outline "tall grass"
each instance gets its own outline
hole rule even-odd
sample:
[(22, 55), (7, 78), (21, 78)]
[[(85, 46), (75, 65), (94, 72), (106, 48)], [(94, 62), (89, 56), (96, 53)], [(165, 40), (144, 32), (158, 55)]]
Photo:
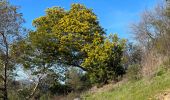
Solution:
[(162, 92), (167, 89), (170, 89), (170, 71), (168, 71), (158, 76), (156, 76), (151, 79), (143, 79), (138, 81), (125, 83), (120, 86), (117, 87), (112, 89), (111, 91), (100, 93), (92, 94), (88, 94), (88, 93), (83, 95), (82, 98), (85, 100), (146, 100), (151, 99), (149, 100), (154, 100), (155, 96), (159, 93)]

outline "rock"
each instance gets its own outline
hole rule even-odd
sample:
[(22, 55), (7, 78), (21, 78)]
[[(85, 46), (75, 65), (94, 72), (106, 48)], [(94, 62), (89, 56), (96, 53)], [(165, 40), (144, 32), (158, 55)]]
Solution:
[(79, 98), (74, 98), (74, 100), (82, 100)]

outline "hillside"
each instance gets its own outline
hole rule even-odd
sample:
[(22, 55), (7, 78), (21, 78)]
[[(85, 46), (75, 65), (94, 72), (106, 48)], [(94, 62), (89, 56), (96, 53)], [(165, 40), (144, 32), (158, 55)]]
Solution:
[(107, 2), (103, 0), (97, 1), (80, 0), (66, 1), (66, 0), (54, 2), (51, 0), (42, 1), (39, 6), (40, 1), (36, 0), (0, 0), (0, 100), (170, 100), (170, 17), (170, 0), (147, 0), (139, 1), (127, 0), (123, 1), (119, 0), (108, 0)]
[(90, 93), (86, 93), (83, 97), (83, 99), (88, 100), (149, 100), (170, 100), (169, 96), (170, 84), (170, 72), (168, 71), (160, 75), (156, 75), (156, 76), (150, 79), (143, 79), (138, 81), (132, 82), (124, 82), (123, 84), (117, 85), (117, 83), (115, 87), (115, 85), (110, 85), (110, 89), (109, 87), (108, 91), (102, 92)]

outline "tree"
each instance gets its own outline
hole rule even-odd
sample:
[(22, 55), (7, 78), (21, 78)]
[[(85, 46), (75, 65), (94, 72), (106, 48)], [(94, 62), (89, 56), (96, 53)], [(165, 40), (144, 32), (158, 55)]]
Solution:
[(82, 51), (86, 44), (91, 44), (94, 39), (97, 37), (93, 36), (97, 33), (99, 33), (98, 38), (99, 36), (102, 42), (104, 38), (103, 35), (105, 34), (102, 27), (100, 26), (96, 15), (91, 11), (93, 10), (89, 9), (82, 5), (78, 4), (72, 4), (71, 9), (68, 11), (64, 10), (63, 8), (57, 7), (50, 8), (46, 10), (46, 15), (38, 18), (34, 20), (33, 24), (36, 28), (36, 31), (32, 33), (31, 37), (35, 37), (36, 39), (35, 43), (40, 44), (42, 43), (41, 39), (37, 40), (43, 36), (48, 36), (52, 38), (53, 44), (52, 48), (50, 48), (51, 46), (47, 44), (46, 45), (47, 48), (46, 49), (47, 52), (51, 52), (54, 56), (56, 52), (60, 52), (60, 56), (61, 57), (55, 58), (59, 60), (59, 62), (65, 65), (78, 67), (84, 70), (87, 70), (80, 66), (83, 60), (86, 55), (86, 53)]
[(18, 13), (18, 7), (11, 5), (5, 0), (1, 0), (0, 3), (0, 52), (1, 58), (0, 56), (1, 63), (3, 66), (3, 75), (1, 75), (1, 77), (3, 81), (3, 88), (1, 88), (1, 90), (3, 93), (2, 99), (7, 100), (8, 98), (8, 87), (7, 82), (8, 84), (9, 71), (13, 69), (12, 67), (14, 62), (12, 62), (12, 59), (10, 53), (9, 55), (10, 49), (11, 43), (12, 43), (18, 39), (20, 33), (22, 28), (21, 25), (23, 23), (22, 14)]
[(122, 64), (123, 57), (123, 53), (125, 48), (126, 41), (124, 39), (120, 40), (117, 36), (116, 34), (114, 35), (110, 35), (110, 37), (105, 40), (104, 43), (101, 43), (100, 38), (95, 38), (97, 39), (93, 40), (93, 44), (87, 44), (85, 49), (84, 47), (85, 52), (87, 52), (87, 57), (82, 64), (82, 66), (88, 70), (88, 74), (90, 75), (90, 78), (93, 83), (104, 83), (104, 84), (108, 83), (109, 80), (117, 80), (118, 76), (122, 76), (125, 72), (125, 70)]
[(143, 53), (141, 47), (137, 45), (132, 43), (128, 43), (126, 47), (125, 54), (125, 56), (127, 60), (126, 63), (127, 61), (127, 68), (129, 65), (138, 64), (136, 65), (141, 65), (142, 61), (141, 63), (142, 59), (142, 55)]
[(96, 15), (91, 11), (93, 10), (88, 9), (84, 6), (79, 4), (74, 4), (70, 7), (72, 8), (68, 11), (64, 10), (63, 8), (57, 7), (50, 8), (46, 10), (46, 15), (38, 18), (33, 21), (33, 25), (35, 26), (36, 30), (34, 31), (30, 31), (28, 35), (28, 37), (13, 44), (12, 48), (13, 54), (16, 58), (18, 63), (19, 64), (23, 65), (27, 70), (31, 70), (32, 76), (33, 74), (36, 78), (36, 84), (32, 92), (28, 97), (28, 98), (32, 98), (36, 92), (37, 88), (43, 79), (51, 73), (55, 74), (59, 74), (59, 71), (63, 72), (65, 71), (65, 67), (69, 66), (78, 67), (84, 70), (87, 70), (81, 66), (80, 66), (83, 60), (86, 55), (86, 53), (82, 51), (86, 44), (90, 44), (95, 39), (94, 34), (99, 33), (98, 38), (99, 36), (102, 42), (103, 38), (104, 33), (105, 34), (98, 21)]
[(134, 36), (137, 41), (137, 45), (141, 46), (142, 47), (141, 49), (143, 53), (142, 56), (142, 67), (141, 71), (143, 75), (144, 76), (153, 75), (156, 71), (159, 65), (163, 63), (161, 62), (166, 62), (167, 59), (169, 59), (170, 52), (170, 35), (169, 33), (170, 31), (169, 7), (169, 1), (166, 2), (158, 5), (153, 9), (144, 11), (142, 14), (141, 20), (137, 23), (132, 26), (132, 33), (134, 33)]
[(166, 0), (166, 14), (169, 18), (170, 16), (170, 1), (168, 0)]
[[(35, 75), (37, 80), (34, 88), (32, 92), (28, 98), (32, 98), (36, 92), (37, 88), (44, 78), (48, 77), (51, 73), (59, 75), (59, 71), (65, 74), (65, 67), (77, 67), (89, 73), (94, 73), (92, 75), (100, 75), (100, 81), (96, 82), (102, 82), (107, 83), (109, 79), (114, 79), (120, 75), (124, 74), (124, 69), (121, 64), (123, 52), (125, 41), (120, 39), (115, 35), (112, 40), (111, 38), (105, 40), (105, 33), (103, 29), (99, 24), (97, 17), (91, 10), (82, 5), (78, 4), (72, 4), (71, 9), (67, 11), (60, 7), (47, 8), (46, 15), (38, 18), (33, 21), (33, 25), (36, 27), (35, 31), (30, 31), (26, 38), (18, 42), (14, 43), (12, 47), (13, 53), (17, 60), (19, 65), (20, 64), (32, 72), (32, 75)], [(87, 60), (91, 60), (92, 55), (96, 56), (95, 61), (90, 62), (91, 65), (88, 64)], [(94, 76), (97, 81), (98, 76)], [(99, 66), (95, 65), (96, 62)], [(97, 53), (96, 55), (96, 51), (100, 51)]]
[[(99, 24), (97, 17), (92, 11), (92, 10), (88, 9), (84, 6), (79, 4), (73, 4), (70, 10), (68, 11), (63, 10), (65, 9), (59, 7), (55, 7), (47, 9), (46, 14), (45, 16), (41, 17), (38, 18), (34, 20), (33, 24), (36, 28), (36, 32), (35, 30), (31, 35), (35, 40), (37, 44), (42, 44), (42, 40), (41, 37), (46, 36), (44, 37), (50, 36), (48, 37), (53, 38), (49, 41), (53, 40), (53, 45), (50, 45), (46, 44), (46, 47), (49, 47), (49, 49), (45, 51), (56, 56), (58, 52), (59, 57), (56, 57), (57, 61), (57, 63), (67, 66), (78, 67), (85, 71), (89, 72), (93, 69), (89, 69), (86, 64), (87, 64), (86, 61), (90, 55), (89, 52), (96, 56), (100, 57), (95, 59), (97, 59), (101, 58), (101, 55), (94, 54), (97, 52), (93, 52), (94, 48), (96, 51), (95, 46), (96, 44), (99, 48), (98, 49), (101, 52), (106, 51), (105, 53), (109, 52), (113, 52), (113, 53), (112, 57), (114, 54), (117, 54), (113, 60), (109, 54), (110, 60), (104, 64), (109, 64), (107, 65), (100, 65), (104, 67), (108, 66), (112, 59), (115, 64), (113, 69), (116, 75), (114, 76), (118, 76), (121, 72), (121, 70), (119, 74), (118, 70), (122, 69), (122, 73), (123, 73), (123, 69), (120, 64), (121, 60), (119, 58), (123, 57), (122, 56), (123, 46), (119, 45), (123, 45), (124, 43), (117, 45), (121, 47), (116, 50), (114, 49), (110, 49), (115, 47), (111, 44), (108, 39), (106, 43), (104, 43), (105, 35), (104, 37), (105, 33), (102, 28)], [(105, 47), (108, 43), (110, 45), (109, 49), (105, 49)], [(112, 41), (114, 41), (119, 44), (119, 39), (116, 39)], [(97, 60), (92, 63), (96, 63), (101, 62)], [(92, 64), (91, 67), (93, 66), (95, 70), (96, 66)], [(107, 58), (107, 56), (105, 56), (105, 61)], [(116, 62), (116, 57), (118, 57), (118, 58)], [(105, 75), (108, 72), (104, 72)], [(91, 49), (90, 50), (91, 46), (93, 49)], [(119, 66), (119, 68), (115, 67)], [(89, 48), (88, 50), (86, 49)]]
[[(139, 44), (139, 45), (143, 46), (143, 49), (148, 50), (155, 49), (160, 52), (164, 54), (169, 54), (170, 45), (169, 42), (170, 37), (169, 34), (169, 26), (170, 28), (168, 14), (168, 9), (165, 5), (158, 5), (152, 10), (147, 10), (142, 13), (142, 15), (141, 20), (137, 23), (132, 25), (132, 33), (134, 33), (134, 35)], [(167, 8), (167, 10), (165, 9)]]
[[(33, 38), (28, 37), (25, 39), (23, 39), (13, 44), (12, 49), (13, 53), (12, 53), (16, 58), (17, 63), (23, 66), (24, 70), (30, 72), (30, 75), (28, 76), (32, 77), (30, 79), (34, 80), (34, 83), (32, 84), (36, 85), (32, 88), (31, 87), (31, 92), (26, 98), (28, 99), (33, 98), (43, 81), (46, 81), (43, 79), (47, 79), (50, 75), (51, 76), (51, 80), (47, 81), (51, 83), (50, 81), (57, 82), (57, 80), (61, 79), (61, 76), (63, 76), (59, 73), (64, 73), (65, 69), (59, 65), (54, 57), (57, 57), (57, 53), (55, 56), (51, 56), (51, 54), (42, 50), (45, 48), (46, 48), (45, 45), (47, 42), (49, 44), (53, 41), (49, 41), (50, 38), (44, 36), (44, 37), (41, 44), (34, 44), (34, 42), (32, 41), (36, 40), (35, 38), (31, 39)], [(45, 44), (43, 44), (44, 42)]]
[(75, 92), (79, 92), (79, 89), (80, 91), (83, 87), (83, 83), (84, 84), (81, 80), (82, 75), (83, 77), (83, 73), (80, 72), (80, 70), (73, 68), (71, 68), (71, 69), (67, 71), (66, 76), (67, 77), (65, 83), (67, 85), (72, 88), (73, 91)]

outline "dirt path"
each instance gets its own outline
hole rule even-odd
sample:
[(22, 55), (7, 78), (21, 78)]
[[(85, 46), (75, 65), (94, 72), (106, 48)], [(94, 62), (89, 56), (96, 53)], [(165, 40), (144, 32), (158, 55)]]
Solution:
[(170, 90), (168, 93), (164, 94), (164, 96), (163, 100), (170, 100)]
[(167, 91), (166, 91), (162, 93), (155, 98), (158, 100), (170, 100), (170, 90), (169, 90)]

